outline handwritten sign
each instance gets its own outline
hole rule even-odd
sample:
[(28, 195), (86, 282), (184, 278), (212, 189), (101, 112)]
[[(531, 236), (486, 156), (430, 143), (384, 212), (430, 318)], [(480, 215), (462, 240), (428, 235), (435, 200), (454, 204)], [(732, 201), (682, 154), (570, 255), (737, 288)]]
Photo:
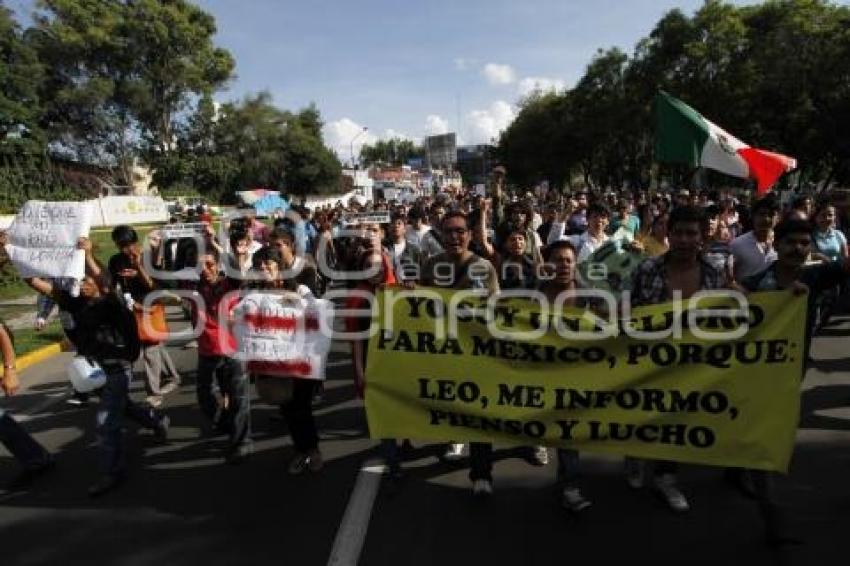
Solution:
[(17, 214), (7, 233), (8, 239), (6, 250), (17, 269), (21, 277), (71, 277), (82, 280), (85, 269), (85, 256), (83, 251), (77, 249), (77, 240), (83, 236), (88, 236), (91, 223), (92, 209), (90, 204), (78, 202), (62, 202), (28, 201)]
[(375, 224), (388, 224), (390, 221), (390, 216), (388, 212), (374, 212), (372, 213), (354, 213), (346, 215), (344, 219), (345, 224), (350, 225)]
[(330, 351), (333, 322), (333, 305), (328, 301), (311, 298), (303, 299), (292, 293), (284, 296), (270, 292), (257, 292), (246, 295), (233, 311), (235, 322), (235, 334), (238, 345), (238, 357), (246, 363), (248, 371), (256, 374), (303, 378), (321, 380), (325, 379), (325, 364)]
[(193, 238), (198, 235), (203, 234), (205, 230), (205, 223), (184, 223), (182, 224), (169, 224), (162, 227), (161, 230), (162, 236), (164, 240), (187, 238)]

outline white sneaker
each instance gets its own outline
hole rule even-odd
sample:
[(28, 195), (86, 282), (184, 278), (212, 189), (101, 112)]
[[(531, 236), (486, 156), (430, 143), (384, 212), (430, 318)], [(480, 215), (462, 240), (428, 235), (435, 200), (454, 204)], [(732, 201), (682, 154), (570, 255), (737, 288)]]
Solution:
[(549, 458), (548, 451), (546, 446), (538, 446), (534, 448), (534, 452), (533, 456), (535, 464), (542, 466), (546, 466), (549, 462)]
[(644, 485), (645, 464), (644, 461), (628, 457), (626, 457), (624, 463), (625, 476), (627, 484), (634, 489), (641, 489)]
[(455, 461), (463, 458), (464, 452), (465, 444), (461, 443), (450, 443), (448, 446), (443, 458), (449, 461)]
[(573, 512), (580, 512), (592, 506), (592, 502), (587, 499), (583, 496), (578, 488), (565, 488), (562, 495), (562, 506), (567, 509)]
[(493, 488), (491, 480), (482, 479), (478, 479), (473, 482), (473, 496), (480, 497), (489, 496), (493, 494)]
[(664, 474), (654, 479), (654, 487), (659, 494), (666, 502), (673, 511), (680, 512), (687, 512), (690, 508), (686, 498), (676, 485), (676, 476), (672, 474)]

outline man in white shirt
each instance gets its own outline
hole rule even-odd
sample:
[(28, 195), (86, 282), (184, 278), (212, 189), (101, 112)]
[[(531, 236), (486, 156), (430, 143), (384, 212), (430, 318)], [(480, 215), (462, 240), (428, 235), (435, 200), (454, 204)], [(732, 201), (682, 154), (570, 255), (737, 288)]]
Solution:
[(418, 246), (405, 237), (405, 217), (399, 214), (392, 215), (385, 246), (393, 265), (393, 269), (398, 280), (418, 280), (421, 268), (421, 253)]
[(744, 278), (761, 272), (778, 258), (773, 243), (773, 230), (779, 220), (779, 204), (772, 196), (768, 196), (754, 203), (752, 210), (752, 230), (734, 239), (730, 245), (733, 262), (733, 271), (735, 280), (740, 281)]
[(565, 222), (563, 216), (552, 224), (547, 241), (547, 245), (563, 239), (569, 241), (577, 251), (577, 262), (580, 263), (588, 258), (591, 254), (608, 241), (609, 237), (606, 232), (610, 218), (610, 211), (605, 205), (594, 203), (587, 207), (587, 230), (580, 234), (569, 236), (565, 235)]
[(408, 216), (411, 226), (408, 228), (406, 237), (407, 241), (417, 247), (421, 253), (423, 261), (442, 252), (443, 248), (438, 238), (429, 224), (426, 212), (417, 206), (411, 210)]

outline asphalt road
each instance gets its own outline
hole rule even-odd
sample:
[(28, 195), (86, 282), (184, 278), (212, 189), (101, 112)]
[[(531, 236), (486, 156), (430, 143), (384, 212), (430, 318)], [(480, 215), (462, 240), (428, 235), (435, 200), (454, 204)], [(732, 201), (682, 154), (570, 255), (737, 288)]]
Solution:
[[(171, 441), (165, 446), (128, 424), (129, 481), (118, 491), (96, 500), (86, 498), (86, 488), (97, 476), (93, 407), (75, 408), (65, 404), (67, 353), (21, 372), (26, 387), (17, 397), (1, 401), (58, 457), (59, 467), (25, 493), (0, 494), (0, 562), (5, 565), (90, 564), (106, 565), (253, 564), (321, 565), (358, 563), (365, 565), (548, 565), (579, 560), (594, 563), (712, 564), (812, 564), (847, 560), (850, 511), (850, 317), (842, 317), (816, 339), (813, 354), (817, 360), (804, 381), (803, 414), (791, 474), (777, 481), (779, 500), (790, 510), (791, 528), (805, 544), (776, 551), (765, 546), (756, 506), (725, 485), (717, 469), (684, 465), (680, 479), (693, 507), (687, 515), (673, 515), (648, 491), (631, 491), (622, 479), (620, 458), (583, 455), (584, 491), (595, 505), (578, 519), (559, 508), (554, 487), (555, 466), (532, 467), (513, 449), (498, 450), (494, 473), (496, 493), (488, 502), (472, 500), (465, 464), (440, 462), (439, 447), (419, 443), (405, 466), (409, 473), (399, 485), (391, 484), (370, 466), (379, 455), (367, 434), (362, 404), (355, 398), (347, 346), (335, 344), (324, 401), (316, 408), (326, 466), (322, 473), (291, 477), (285, 472), (291, 445), (283, 424), (275, 419), (276, 408), (255, 404), (252, 411), (256, 453), (238, 468), (221, 463), (224, 439), (201, 438), (202, 419), (194, 399), (195, 350), (171, 349), (184, 378), (182, 388), (167, 398), (165, 409), (172, 419)], [(5, 452), (0, 452), (0, 486), (13, 477), (19, 468)], [(140, 378), (135, 379), (133, 396), (144, 398)]]

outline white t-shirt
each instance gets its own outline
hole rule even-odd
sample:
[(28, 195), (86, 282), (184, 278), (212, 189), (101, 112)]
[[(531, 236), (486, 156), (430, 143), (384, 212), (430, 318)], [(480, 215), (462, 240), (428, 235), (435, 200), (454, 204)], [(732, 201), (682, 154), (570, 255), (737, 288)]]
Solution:
[(406, 239), (411, 242), (416, 246), (421, 248), (422, 242), (422, 238), (429, 232), (431, 228), (429, 225), (423, 224), (418, 230), (413, 228), (412, 226), (409, 226), (407, 230)]
[(777, 254), (772, 243), (759, 243), (755, 237), (754, 232), (750, 231), (734, 239), (730, 244), (730, 248), (733, 260), (733, 272), (737, 281), (754, 274), (761, 272), (777, 259)]
[(594, 240), (587, 231), (579, 235), (566, 236), (564, 233), (565, 224), (561, 223), (553, 223), (548, 239), (547, 243), (550, 244), (556, 241), (563, 240), (569, 241), (577, 251), (576, 261), (580, 263), (584, 261), (595, 251), (610, 239), (608, 235), (603, 233), (602, 239)]

